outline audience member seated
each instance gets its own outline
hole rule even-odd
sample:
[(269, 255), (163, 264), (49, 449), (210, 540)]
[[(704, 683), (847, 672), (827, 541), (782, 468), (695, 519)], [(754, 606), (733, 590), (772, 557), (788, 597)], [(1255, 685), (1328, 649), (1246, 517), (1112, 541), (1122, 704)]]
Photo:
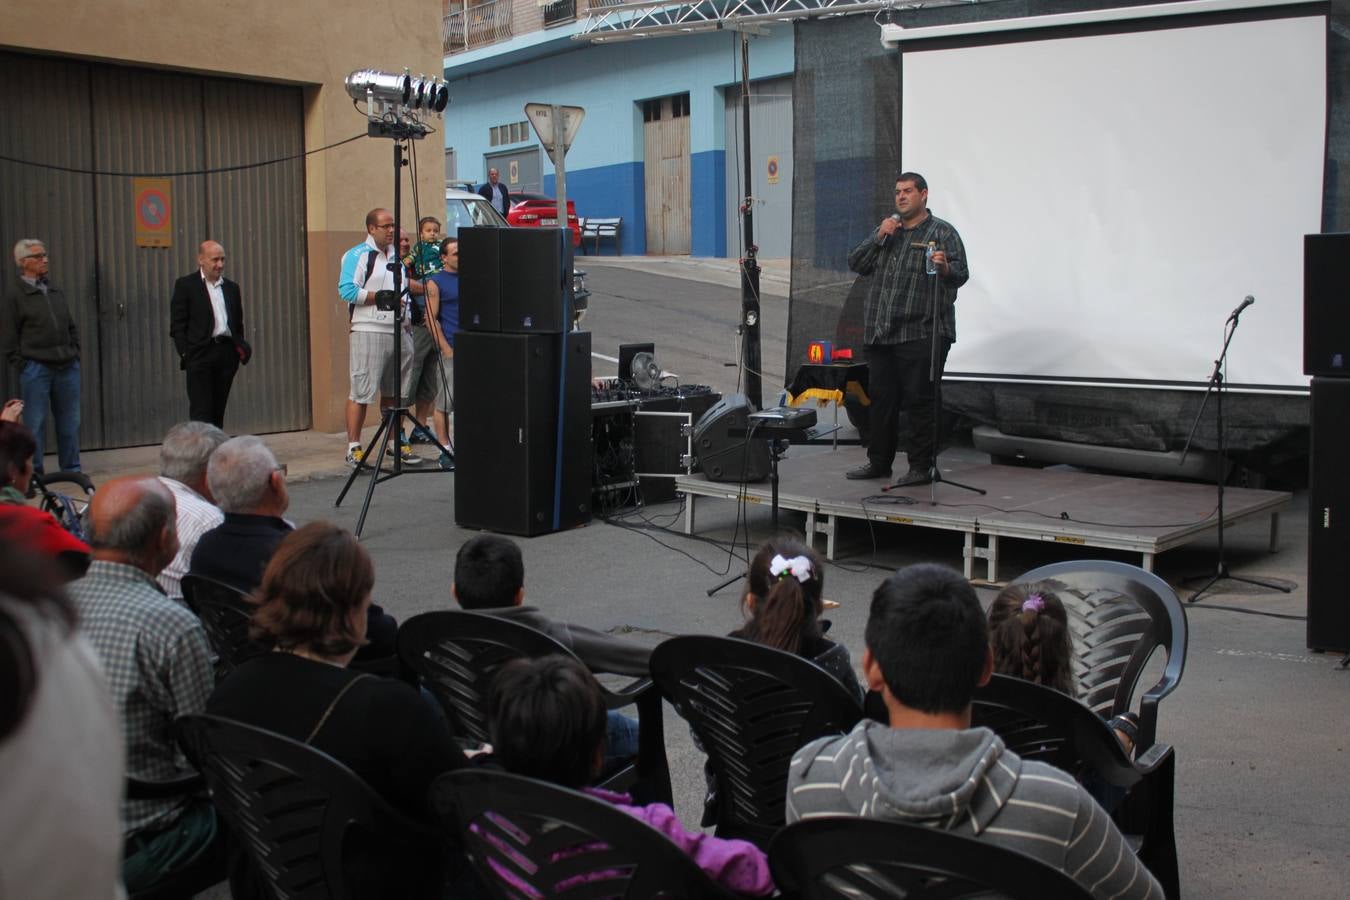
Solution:
[(117, 713), (92, 648), (77, 631), (74, 611), (61, 589), (62, 578), (54, 563), (7, 541), (0, 541), (0, 572), (4, 573), (5, 592), (0, 595), (0, 691), (0, 772), (5, 773), (4, 802), (0, 806), (0, 895), (53, 898), (110, 898), (121, 897), (120, 865), (122, 848), (119, 806), (123, 788), (124, 756)]
[(750, 896), (769, 896), (774, 890), (765, 853), (747, 841), (721, 839), (684, 828), (670, 806), (658, 803), (637, 807), (629, 796), (589, 786), (600, 771), (605, 750), (606, 710), (597, 681), (578, 661), (558, 655), (539, 659), (516, 659), (502, 665), (489, 696), (489, 725), (495, 761), (510, 772), (582, 791), (612, 804), (655, 829), (688, 853), (704, 872), (731, 891)]
[[(490, 533), (470, 538), (457, 553), (452, 593), (462, 608), (468, 611), (486, 613), (517, 622), (549, 635), (574, 653), (591, 671), (634, 676), (648, 676), (651, 648), (582, 626), (558, 622), (548, 617), (536, 607), (524, 605), (524, 564), (519, 546), (508, 538)], [(638, 753), (639, 731), (637, 720), (617, 712), (610, 712), (606, 766), (634, 756)]]
[[(171, 728), (175, 716), (203, 711), (214, 678), (207, 638), (197, 617), (167, 597), (155, 579), (177, 552), (175, 500), (159, 478), (112, 479), (94, 494), (89, 510), (94, 559), (86, 576), (69, 587), (83, 634), (90, 640), (107, 675), (124, 734), (128, 775), (140, 781), (164, 783), (194, 774), (177, 749)], [(206, 797), (183, 794), (163, 799), (123, 800), (122, 821), (125, 843), (122, 873), (129, 893), (144, 891), (219, 849), (220, 833), (214, 809)]]
[(841, 684), (861, 700), (863, 693), (846, 646), (824, 638), (830, 622), (821, 620), (824, 573), (822, 560), (814, 550), (793, 536), (781, 535), (769, 540), (760, 547), (750, 564), (742, 604), (748, 618), (746, 624), (729, 635), (786, 651), (810, 659), (832, 674)]
[(35, 439), (25, 425), (7, 420), (0, 420), (0, 541), (21, 545), (30, 552), (55, 560), (67, 581), (81, 577), (87, 569), (91, 558), (90, 546), (65, 530), (52, 515), (28, 504), (26, 499), (34, 472)]
[(197, 542), (204, 533), (220, 525), (223, 520), (222, 512), (215, 506), (207, 481), (208, 461), (215, 450), (227, 440), (227, 435), (216, 426), (205, 422), (192, 421), (174, 426), (166, 435), (160, 448), (160, 480), (173, 492), (176, 502), (179, 551), (157, 579), (170, 599), (182, 600), (181, 578), (188, 571), (191, 558)]
[[(282, 540), (265, 571), (257, 595), (260, 604), (251, 628), (254, 639), (274, 649), (242, 664), (227, 675), (211, 695), (206, 711), (308, 743), (345, 764), (394, 806), (413, 818), (429, 822), (427, 787), (438, 774), (467, 764), (446, 722), (431, 700), (401, 681), (354, 671), (347, 667), (364, 641), (375, 574), (370, 556), (351, 534), (329, 523), (313, 522), (292, 532)], [(430, 873), (407, 859), (395, 866), (389, 865), (390, 848), (368, 847), (351, 858), (352, 895), (402, 897), (416, 893), (415, 885)], [(245, 892), (238, 869), (231, 874), (236, 898)], [(404, 875), (414, 880), (407, 885), (397, 882)]]
[(1025, 853), (1064, 871), (1097, 897), (1162, 899), (1162, 888), (1126, 844), (1110, 818), (1070, 775), (1043, 763), (1021, 760), (989, 729), (970, 727), (972, 699), (977, 686), (987, 683), (994, 669), (987, 624), (972, 586), (958, 573), (937, 565), (915, 565), (892, 575), (875, 591), (866, 628), (863, 667), (868, 687), (882, 694), (890, 725), (865, 719), (847, 735), (815, 741), (800, 749), (791, 762), (786, 809), (788, 822), (825, 815), (856, 814), (940, 827)]
[[(262, 440), (252, 435), (235, 437), (223, 443), (212, 455), (207, 471), (208, 487), (224, 514), (222, 523), (199, 538), (189, 566), (190, 573), (225, 583), (250, 594), (259, 586), (264, 572), (278, 545), (295, 527), (282, 516), (290, 505), (285, 469)], [(358, 669), (368, 662), (392, 660), (396, 650), (397, 621), (376, 604), (369, 605), (366, 640), (355, 657)]]

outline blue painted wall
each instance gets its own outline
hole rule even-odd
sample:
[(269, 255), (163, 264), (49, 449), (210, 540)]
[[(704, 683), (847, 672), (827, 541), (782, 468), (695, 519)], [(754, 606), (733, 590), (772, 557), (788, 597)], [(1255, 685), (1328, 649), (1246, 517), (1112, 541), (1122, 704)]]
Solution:
[[(739, 44), (737, 35), (727, 32), (594, 45), (569, 41), (567, 32), (549, 31), (545, 40), (537, 32), (479, 50), (446, 58), (451, 100), (444, 122), (446, 146), (455, 149), (458, 178), (480, 182), (486, 177), (485, 153), (534, 146), (534, 140), (522, 144), (489, 146), (490, 127), (524, 120), (523, 104), (532, 102), (582, 106), (587, 113), (567, 158), (568, 194), (580, 216), (623, 216), (621, 252), (631, 255), (645, 253), (645, 204), (641, 101), (686, 92), (690, 93), (691, 169), (691, 253), (696, 256), (726, 255), (724, 106), (720, 89), (739, 79)], [(757, 79), (792, 73), (793, 67), (793, 30), (784, 24), (751, 41), (751, 78)], [(551, 162), (543, 156), (544, 191), (552, 193), (555, 183)]]

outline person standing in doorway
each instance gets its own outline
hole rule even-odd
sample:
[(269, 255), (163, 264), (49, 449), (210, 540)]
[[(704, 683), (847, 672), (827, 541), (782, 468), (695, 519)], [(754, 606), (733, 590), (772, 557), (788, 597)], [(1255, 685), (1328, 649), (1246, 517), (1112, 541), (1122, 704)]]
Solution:
[(490, 168), (488, 174), (488, 181), (479, 188), (478, 193), (490, 202), (495, 209), (505, 217), (511, 206), (510, 193), (506, 186), (499, 181), (499, 171), (495, 168)]
[(205, 240), (198, 247), (198, 270), (179, 278), (175, 283), (170, 303), (171, 332), (180, 360), (180, 369), (185, 370), (190, 420), (210, 423), (221, 429), (227, 400), (239, 365), (250, 361), (252, 350), (245, 338), (241, 294), (238, 284), (223, 276), (226, 259), (225, 248), (214, 240)]
[(49, 409), (53, 418), (58, 445), (59, 468), (64, 471), (80, 471), (79, 439), (81, 386), (79, 333), (64, 291), (49, 281), (50, 256), (43, 241), (35, 239), (22, 239), (13, 247), (18, 276), (0, 300), (0, 355), (17, 371), (22, 401), (22, 419), (35, 438), (34, 471), (40, 476), (44, 471), (44, 446)]

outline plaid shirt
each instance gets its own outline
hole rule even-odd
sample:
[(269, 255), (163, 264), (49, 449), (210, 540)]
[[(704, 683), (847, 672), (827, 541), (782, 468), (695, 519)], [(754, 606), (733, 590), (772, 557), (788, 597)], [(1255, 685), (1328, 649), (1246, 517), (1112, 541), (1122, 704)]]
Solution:
[[(125, 564), (95, 560), (84, 577), (68, 586), (83, 634), (93, 646), (105, 670), (124, 730), (128, 776), (144, 781), (166, 781), (186, 775), (193, 771), (177, 750), (170, 728), (177, 715), (203, 712), (214, 682), (208, 643), (201, 623), (191, 612), (167, 598), (154, 580), (141, 569)], [(168, 826), (191, 798), (183, 796), (159, 800), (122, 800), (124, 834)]]
[[(949, 341), (956, 341), (954, 306), (958, 289), (970, 278), (963, 243), (954, 227), (930, 214), (926, 219), (911, 229), (897, 228), (885, 247), (878, 244), (878, 229), (850, 252), (847, 260), (851, 270), (865, 276), (872, 276), (864, 302), (864, 343), (869, 344), (896, 344), (930, 338), (931, 278), (937, 280), (941, 335)], [(947, 277), (925, 275), (925, 251), (920, 246), (930, 241), (946, 253), (950, 271)]]

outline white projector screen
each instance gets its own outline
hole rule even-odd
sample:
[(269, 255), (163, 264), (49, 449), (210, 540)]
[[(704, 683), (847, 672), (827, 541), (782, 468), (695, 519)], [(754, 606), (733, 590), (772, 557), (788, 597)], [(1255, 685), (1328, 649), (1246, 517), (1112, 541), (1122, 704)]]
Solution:
[(1227, 380), (1237, 389), (1307, 389), (1302, 369), (1302, 237), (1320, 231), (1326, 120), (1326, 16), (1306, 16), (1173, 27), (1165, 18), (1130, 24), (1134, 32), (1056, 36), (1025, 32), (1024, 40), (969, 46), (921, 42), (902, 44), (902, 166), (929, 179), (929, 209), (958, 228), (965, 244), (972, 276), (957, 300), (957, 337), (947, 365), (947, 377), (1038, 379), (1159, 386), (1204, 383), (1220, 350), (1226, 317), (1248, 295), (1255, 296), (1229, 349)]

